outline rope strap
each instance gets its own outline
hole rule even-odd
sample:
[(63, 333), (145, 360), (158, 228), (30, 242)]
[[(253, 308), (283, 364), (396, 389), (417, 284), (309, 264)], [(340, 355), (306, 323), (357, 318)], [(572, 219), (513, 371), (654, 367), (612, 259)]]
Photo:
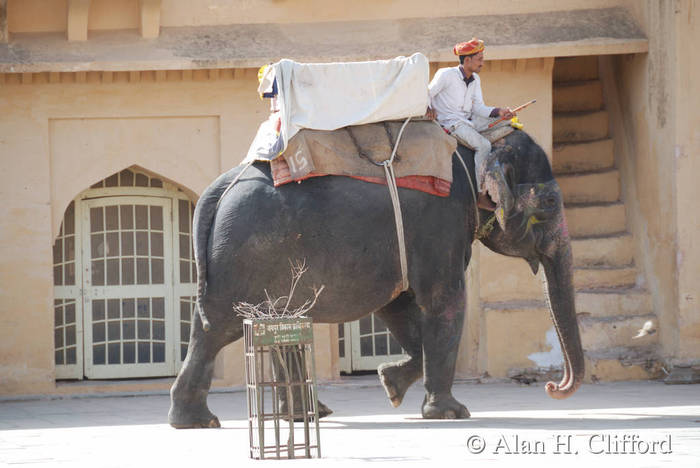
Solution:
[(465, 171), (467, 179), (469, 183), (473, 198), (474, 202), (475, 216), (475, 234), (478, 238), (478, 230), (481, 223), (476, 192), (467, 166), (457, 146), (456, 151), (457, 156), (463, 167)]
[(399, 256), (402, 275), (402, 291), (408, 290), (407, 260), (402, 215), (398, 194), (398, 190), (396, 184), (396, 180), (392, 164), (383, 164), (393, 207), (395, 218), (399, 251)]
[(218, 201), (217, 202), (217, 210), (219, 206), (224, 197), (233, 187), (238, 181), (249, 167), (256, 161), (252, 160), (246, 164), (242, 170), (233, 180), (227, 187), (220, 197)]
[(391, 156), (389, 159), (381, 163), (384, 168), (387, 183), (394, 211), (399, 251), (399, 255), (402, 277), (402, 291), (408, 290), (408, 282), (407, 259), (402, 214), (394, 170), (393, 163), (403, 132), (405, 128), (411, 119), (411, 116), (405, 120), (402, 126), (397, 137)]
[[(480, 214), (478, 206), (478, 201), (476, 191), (472, 182), (471, 176), (467, 166), (462, 155), (457, 146), (456, 150), (456, 154), (465, 171), (467, 179), (469, 183), (474, 202), (475, 218), (475, 228), (474, 233), (477, 238), (487, 237), (493, 228), (493, 219), (491, 219), (491, 225), (486, 227), (485, 229), (480, 229), (481, 225)], [(458, 138), (450, 132), (448, 130), (447, 134), (456, 139), (458, 143), (462, 143), (462, 140)], [(442, 131), (447, 130), (436, 121), (433, 120), (433, 121)]]

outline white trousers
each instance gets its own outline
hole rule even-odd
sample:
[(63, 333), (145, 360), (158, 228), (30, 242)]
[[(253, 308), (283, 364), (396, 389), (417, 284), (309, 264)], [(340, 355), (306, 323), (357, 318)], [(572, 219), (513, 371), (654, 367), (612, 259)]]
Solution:
[(483, 186), (487, 159), (491, 151), (491, 143), (473, 127), (466, 123), (459, 123), (450, 127), (450, 133), (475, 150), (475, 157), (474, 155), (477, 186), (479, 192), (483, 192)]

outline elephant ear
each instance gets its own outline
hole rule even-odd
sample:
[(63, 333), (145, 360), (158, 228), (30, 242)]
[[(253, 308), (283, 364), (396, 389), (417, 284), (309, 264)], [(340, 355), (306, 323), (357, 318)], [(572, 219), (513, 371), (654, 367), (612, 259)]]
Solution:
[(496, 203), (495, 215), (501, 229), (505, 232), (507, 220), (509, 218), (514, 207), (515, 200), (512, 187), (514, 182), (513, 171), (512, 166), (506, 162), (502, 162), (499, 157), (499, 153), (511, 150), (512, 149), (508, 146), (502, 150), (499, 150), (491, 154), (487, 167), (484, 180), (484, 187), (488, 192), (491, 198)]

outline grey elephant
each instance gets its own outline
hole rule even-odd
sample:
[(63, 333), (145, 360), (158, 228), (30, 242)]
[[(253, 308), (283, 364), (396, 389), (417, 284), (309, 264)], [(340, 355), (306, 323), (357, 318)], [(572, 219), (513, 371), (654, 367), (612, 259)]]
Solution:
[[(398, 407), (409, 385), (422, 377), (426, 393), (422, 408), (423, 418), (468, 418), (470, 411), (451, 394), (465, 311), (465, 271), (470, 259), (477, 226), (474, 199), (467, 177), (473, 177), (473, 152), (459, 146), (470, 173), (453, 155), (453, 181), (449, 197), (443, 198), (413, 190), (399, 189), (405, 232), (409, 289), (403, 290), (393, 209), (386, 187), (346, 177), (318, 177), (274, 188), (268, 163), (253, 164), (229, 191), (225, 190), (242, 169), (236, 168), (219, 177), (202, 195), (195, 209), (193, 230), (199, 279), (198, 298), (199, 313), (194, 316), (187, 356), (171, 390), (170, 424), (175, 427), (219, 427), (219, 422), (206, 405), (216, 353), (226, 345), (242, 337), (242, 320), (231, 311), (234, 302), (262, 303), (265, 290), (281, 295), (288, 288), (289, 274), (288, 259), (305, 259), (308, 267), (299, 288), (326, 285), (311, 313), (315, 323), (338, 323), (356, 320), (373, 312), (383, 320), (410, 358), (379, 367), (380, 378), (393, 405)], [(565, 360), (562, 382), (547, 382), (545, 390), (553, 398), (566, 398), (575, 392), (584, 378), (584, 360), (574, 303), (571, 248), (564, 215), (563, 200), (544, 151), (525, 132), (515, 131), (494, 149), (486, 174), (486, 183), (497, 205), (498, 222), (481, 241), (497, 253), (524, 258), (535, 273), (541, 263), (546, 274), (546, 294)], [(492, 213), (481, 210), (480, 218), (485, 221)]]

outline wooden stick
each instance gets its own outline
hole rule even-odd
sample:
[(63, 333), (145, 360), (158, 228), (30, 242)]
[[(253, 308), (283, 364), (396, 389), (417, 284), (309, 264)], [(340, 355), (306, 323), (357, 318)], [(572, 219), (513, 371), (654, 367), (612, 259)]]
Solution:
[[(514, 115), (521, 110), (530, 105), (536, 102), (536, 100), (534, 99), (512, 110), (512, 112)], [(491, 128), (497, 124), (504, 120), (506, 120), (506, 117), (501, 117), (501, 118), (495, 121), (488, 125), (488, 128)]]

